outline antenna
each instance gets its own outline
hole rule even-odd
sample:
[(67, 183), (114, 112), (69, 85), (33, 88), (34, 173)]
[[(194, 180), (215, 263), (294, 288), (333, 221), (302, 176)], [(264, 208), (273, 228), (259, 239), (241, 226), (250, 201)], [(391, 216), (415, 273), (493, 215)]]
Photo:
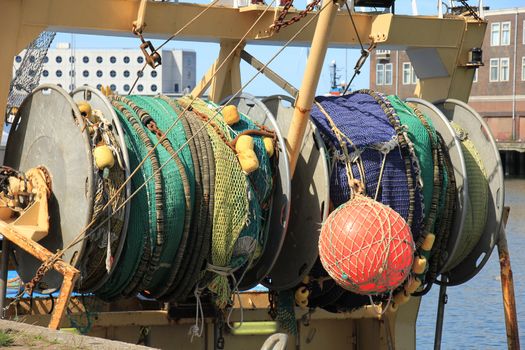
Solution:
[(417, 16), (418, 16), (417, 1), (418, 0), (412, 0), (412, 4), (411, 2), (412, 8), (412, 15)]

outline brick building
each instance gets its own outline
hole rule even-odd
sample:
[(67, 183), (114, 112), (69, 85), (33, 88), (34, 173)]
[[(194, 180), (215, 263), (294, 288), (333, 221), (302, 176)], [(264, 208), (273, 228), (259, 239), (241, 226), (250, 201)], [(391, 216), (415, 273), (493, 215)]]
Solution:
[[(485, 11), (485, 19), (488, 23), (482, 48), (484, 66), (480, 67), (474, 77), (469, 103), (473, 107), (486, 119), (494, 135), (499, 142), (525, 141), (525, 8), (506, 9)], [(409, 57), (404, 51), (384, 50), (376, 50), (371, 56), (370, 87), (389, 94), (397, 94), (403, 98), (412, 96), (417, 82), (417, 77), (411, 65)]]

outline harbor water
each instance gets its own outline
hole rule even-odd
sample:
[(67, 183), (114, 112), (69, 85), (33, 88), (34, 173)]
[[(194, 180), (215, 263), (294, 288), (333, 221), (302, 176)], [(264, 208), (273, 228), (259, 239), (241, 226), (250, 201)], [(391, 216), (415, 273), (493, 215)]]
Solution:
[[(490, 259), (480, 273), (465, 284), (447, 289), (448, 301), (445, 307), (445, 312), (442, 343), (442, 349), (507, 349), (505, 324), (501, 290), (500, 269), (496, 247)], [(525, 179), (506, 179), (506, 195), (505, 202), (511, 209), (506, 231), (508, 240), (515, 287), (521, 345), (525, 347)], [(433, 349), (435, 327), (439, 286), (434, 285), (433, 289), (422, 299), (417, 325), (417, 349)]]

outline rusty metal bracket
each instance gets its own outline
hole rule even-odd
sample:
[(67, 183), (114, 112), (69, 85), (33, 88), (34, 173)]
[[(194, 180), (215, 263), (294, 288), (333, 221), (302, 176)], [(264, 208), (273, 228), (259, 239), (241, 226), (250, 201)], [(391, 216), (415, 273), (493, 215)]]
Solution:
[[(16, 220), (0, 220), (0, 232), (5, 240), (12, 242), (19, 248), (32, 255), (44, 263), (43, 266), (48, 265), (64, 276), (57, 302), (48, 327), (52, 329), (59, 329), (63, 316), (65, 312), (76, 281), (81, 273), (78, 270), (65, 262), (43, 246), (35, 241), (48, 235), (49, 227), (48, 199), (50, 194), (50, 187), (49, 178), (46, 172), (42, 167), (30, 169), (26, 173), (26, 177), (31, 185), (32, 191), (35, 195), (34, 202), (25, 209)], [(38, 282), (36, 277), (26, 285), (26, 290), (34, 288)], [(42, 274), (46, 272), (43, 268)]]
[(161, 65), (161, 56), (156, 50), (151, 42), (152, 41), (145, 41), (142, 35), (140, 34), (139, 36), (142, 42), (143, 43), (139, 46), (143, 54), (148, 65), (154, 69), (159, 66)]

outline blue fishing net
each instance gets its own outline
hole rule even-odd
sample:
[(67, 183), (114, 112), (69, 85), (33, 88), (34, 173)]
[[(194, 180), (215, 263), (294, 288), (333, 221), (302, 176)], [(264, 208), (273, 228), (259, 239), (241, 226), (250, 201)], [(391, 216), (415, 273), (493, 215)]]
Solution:
[[(383, 162), (384, 168), (377, 200), (389, 206), (399, 213), (403, 218), (408, 219), (410, 203), (409, 188), (407, 173), (404, 157), (409, 157), (408, 152), (400, 148), (396, 132), (387, 113), (399, 124), (399, 119), (387, 99), (379, 94), (381, 104), (368, 91), (357, 91), (348, 95), (321, 97), (316, 98), (335, 125), (345, 136), (342, 145), (329, 121), (321, 109), (315, 103), (310, 115), (331, 151), (332, 159), (332, 168), (330, 180), (330, 193), (334, 208), (349, 200), (351, 195), (351, 190), (348, 183), (347, 165), (350, 164), (353, 177), (364, 182), (367, 196), (374, 198), (375, 196)], [(421, 191), (415, 189), (413, 224), (411, 228), (414, 235), (419, 235), (423, 214)], [(410, 159), (411, 169), (410, 175), (415, 185), (417, 182), (417, 173), (416, 164)], [(364, 169), (364, 178), (362, 178), (358, 165), (359, 159)], [(345, 156), (343, 149), (346, 145), (349, 157)]]

